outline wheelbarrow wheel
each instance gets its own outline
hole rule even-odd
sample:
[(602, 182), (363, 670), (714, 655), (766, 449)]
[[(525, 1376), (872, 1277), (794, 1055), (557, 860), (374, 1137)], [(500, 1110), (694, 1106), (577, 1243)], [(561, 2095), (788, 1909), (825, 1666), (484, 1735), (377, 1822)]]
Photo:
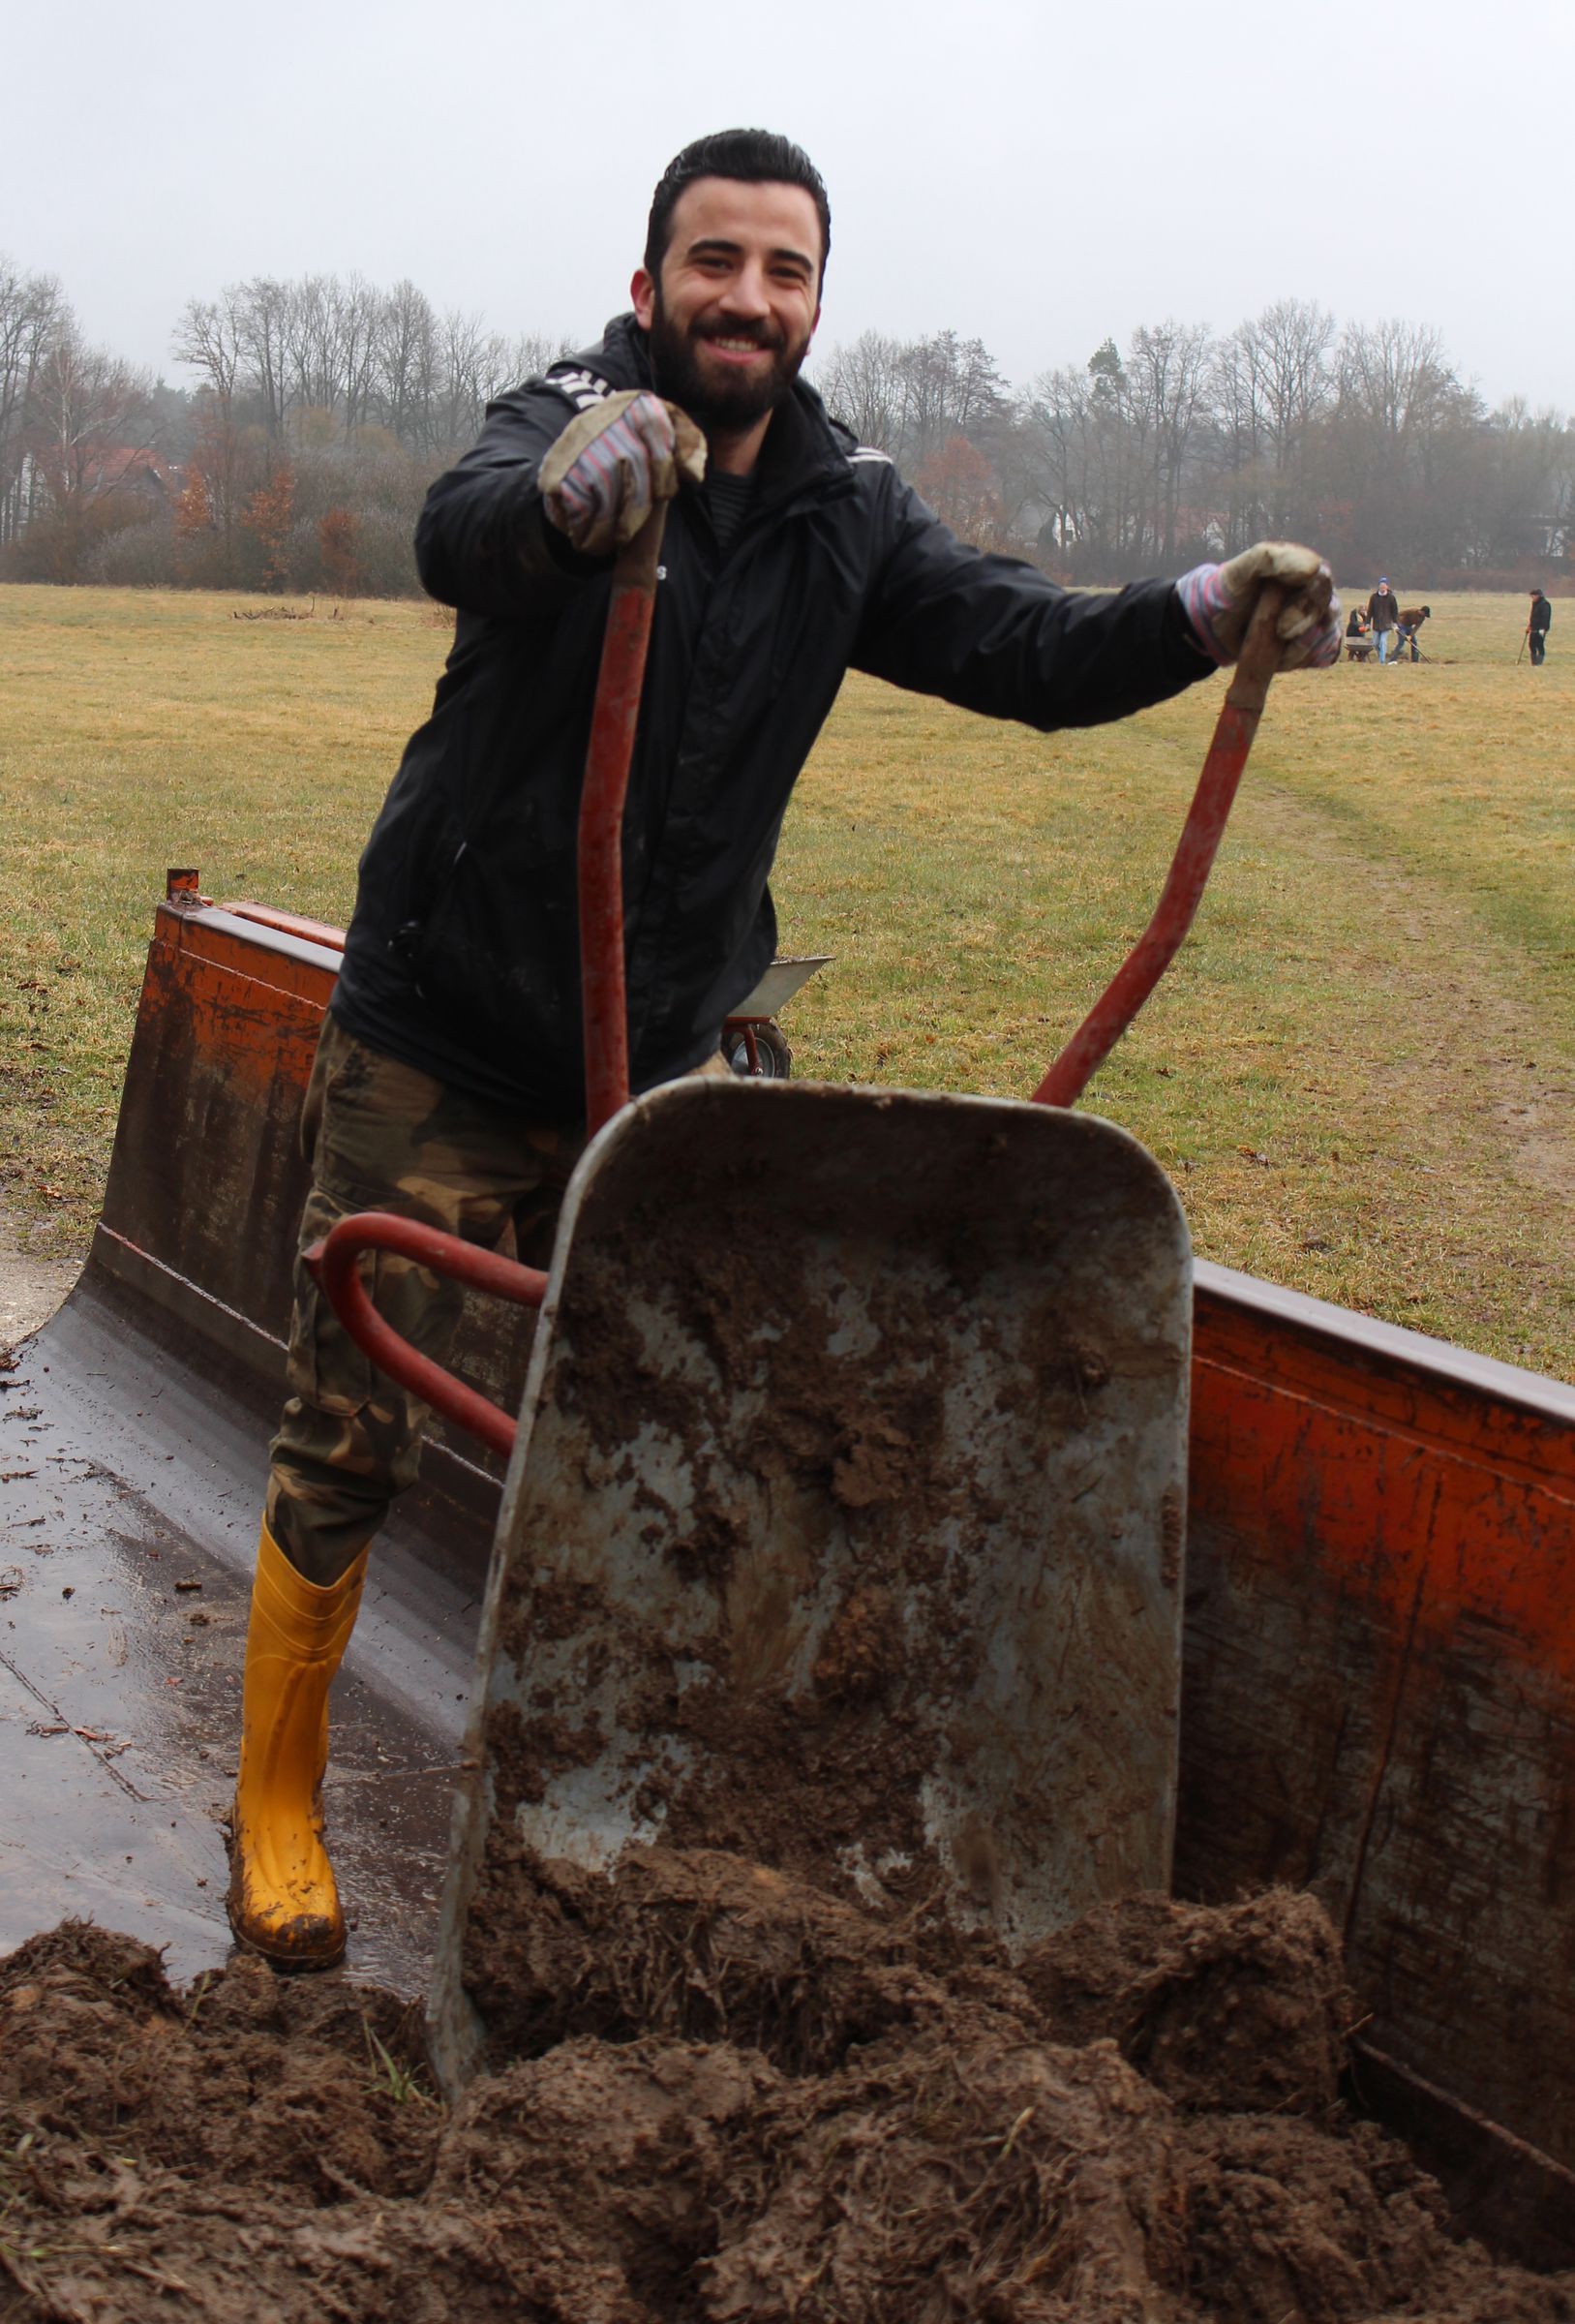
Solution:
[(751, 1068), (747, 1039), (742, 1027), (731, 1030), (727, 1055), (732, 1071), (742, 1078), (786, 1079), (790, 1077), (792, 1052), (775, 1022), (762, 1020), (752, 1024), (758, 1065)]

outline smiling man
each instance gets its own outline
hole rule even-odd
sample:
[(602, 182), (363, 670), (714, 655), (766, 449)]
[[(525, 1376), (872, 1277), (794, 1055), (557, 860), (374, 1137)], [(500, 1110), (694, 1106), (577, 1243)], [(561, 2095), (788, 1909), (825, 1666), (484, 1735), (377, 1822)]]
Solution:
[[(767, 881), (789, 795), (849, 667), (1043, 730), (1107, 720), (1166, 698), (1233, 658), (1262, 583), (1283, 585), (1282, 668), (1332, 660), (1338, 650), (1338, 605), (1318, 557), (1285, 543), (1098, 597), (1063, 592), (1032, 566), (959, 544), (876, 449), (860, 445), (799, 378), (817, 321), (832, 228), (825, 187), (803, 152), (781, 137), (739, 130), (686, 147), (657, 184), (631, 306), (597, 345), (495, 403), (478, 443), (430, 491), (415, 544), (427, 590), (458, 610), (454, 644), (428, 720), (411, 739), (362, 857), (357, 905), (302, 1118), (313, 1179), (300, 1248), (353, 1208), (393, 1208), (489, 1246), (508, 1238), (539, 1263), (583, 1136), (575, 828), (614, 556), (660, 500), (670, 506), (623, 837), (629, 1047), (634, 1086), (718, 1068), (722, 1023), (772, 959), (776, 929)], [(320, 1825), (329, 1685), (353, 1626), (371, 1537), (415, 1468), (422, 1410), (368, 1366), (298, 1267), (287, 1405), (271, 1466), (249, 1637), (229, 1905), (236, 1935), (276, 1961), (318, 1967), (341, 1954), (345, 1928)], [(456, 1323), (459, 1298), (397, 1260), (379, 1259), (377, 1300), (395, 1328), (441, 1361)]]
[(829, 213), (810, 192), (799, 186), (703, 177), (688, 184), (653, 227), (646, 262), (631, 285), (637, 324), (648, 334), (653, 378), (662, 394), (703, 428), (711, 442), (712, 469), (746, 474), (755, 462), (774, 410), (799, 374), (819, 318), (819, 291), (829, 235)]

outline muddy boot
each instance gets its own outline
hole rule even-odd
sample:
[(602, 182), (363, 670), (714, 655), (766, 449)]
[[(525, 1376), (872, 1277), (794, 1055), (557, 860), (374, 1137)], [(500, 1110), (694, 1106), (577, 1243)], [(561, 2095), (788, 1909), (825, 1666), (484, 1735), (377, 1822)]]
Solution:
[(341, 1580), (323, 1588), (307, 1581), (296, 1572), (262, 1523), (245, 1662), (242, 1740), (233, 1817), (228, 1913), (235, 1938), (281, 1965), (308, 1968), (329, 1967), (343, 1955), (347, 1936), (335, 1880), (322, 1841), (321, 1787), (328, 1755), (327, 1697), (356, 1618), (367, 1559), (364, 1549)]

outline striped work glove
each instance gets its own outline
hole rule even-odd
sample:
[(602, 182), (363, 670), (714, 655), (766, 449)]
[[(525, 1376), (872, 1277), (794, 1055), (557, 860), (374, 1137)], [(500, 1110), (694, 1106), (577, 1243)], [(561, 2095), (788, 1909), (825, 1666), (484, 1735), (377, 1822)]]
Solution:
[(687, 415), (649, 391), (625, 391), (609, 396), (573, 418), (551, 447), (540, 469), (539, 482), (546, 517), (582, 554), (603, 557), (627, 544), (642, 528), (655, 502), (674, 498), (683, 478), (699, 483), (705, 474), (705, 438)]
[(1277, 666), (1280, 673), (1303, 667), (1328, 667), (1339, 658), (1341, 606), (1328, 566), (1314, 550), (1287, 542), (1262, 542), (1224, 564), (1202, 564), (1182, 576), (1175, 585), (1199, 646), (1222, 667), (1237, 659), (1261, 583), (1272, 582), (1284, 589), (1287, 596), (1276, 625), (1282, 647)]

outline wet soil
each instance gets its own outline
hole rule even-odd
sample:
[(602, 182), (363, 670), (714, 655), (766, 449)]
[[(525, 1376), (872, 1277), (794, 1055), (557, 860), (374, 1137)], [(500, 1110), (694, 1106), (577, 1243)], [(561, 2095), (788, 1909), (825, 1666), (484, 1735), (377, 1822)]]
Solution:
[(453, 2110), (431, 2095), (417, 2015), (390, 1996), (334, 1975), (287, 1981), (250, 1958), (177, 1991), (148, 1946), (76, 1923), (35, 1938), (0, 1964), (0, 2318), (138, 2324), (144, 2319), (526, 2319), (529, 2324), (939, 2324), (964, 2318), (994, 2324), (1554, 2324), (1575, 2318), (1575, 2278), (1528, 2276), (1451, 2237), (1440, 2193), (1394, 2140), (1343, 2109), (1337, 2085), (1352, 2012), (1331, 1926), (1311, 1899), (1281, 1892), (1212, 1910), (1140, 1897), (1091, 1914), (1016, 1964), (918, 1913), (896, 1924), (718, 1850), (631, 1855), (612, 1882), (546, 1867), (556, 1910), (536, 1922), (532, 2052), (477, 2080)]

